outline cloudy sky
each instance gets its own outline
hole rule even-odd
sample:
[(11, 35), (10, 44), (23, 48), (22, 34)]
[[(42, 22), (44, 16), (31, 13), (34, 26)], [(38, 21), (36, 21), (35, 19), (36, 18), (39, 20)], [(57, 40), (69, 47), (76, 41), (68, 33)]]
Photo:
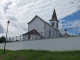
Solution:
[(54, 8), (55, 5), (55, 8), (58, 20), (60, 21), (59, 26), (60, 29), (64, 28), (73, 27), (80, 26), (80, 0), (0, 0), (0, 36), (4, 35), (4, 37), (6, 33), (7, 23), (5, 23), (9, 20), (10, 21), (8, 35), (9, 36), (14, 37), (12, 36), (20, 35), (26, 32), (27, 32), (28, 28), (28, 27), (27, 23), (36, 15), (37, 15), (47, 22), (49, 23), (50, 18), (51, 19)]

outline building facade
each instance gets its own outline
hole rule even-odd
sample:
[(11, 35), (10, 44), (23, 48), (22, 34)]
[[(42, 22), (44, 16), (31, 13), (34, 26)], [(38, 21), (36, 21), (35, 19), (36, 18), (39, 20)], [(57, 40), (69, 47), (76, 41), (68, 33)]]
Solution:
[(59, 29), (58, 25), (59, 21), (57, 19), (56, 13), (55, 9), (54, 9), (52, 17), (49, 21), (50, 21), (50, 24), (49, 24), (43, 20), (43, 19), (36, 15), (28, 24), (28, 32), (24, 34), (23, 35), (24, 40), (32, 39), (36, 39), (47, 38), (52, 38), (61, 37), (62, 35), (59, 31), (58, 27)]

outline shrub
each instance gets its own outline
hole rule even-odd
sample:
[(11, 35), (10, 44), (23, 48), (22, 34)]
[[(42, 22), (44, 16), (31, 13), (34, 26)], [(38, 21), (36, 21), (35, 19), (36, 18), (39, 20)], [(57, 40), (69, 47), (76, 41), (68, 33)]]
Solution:
[(0, 38), (0, 43), (3, 43), (4, 42), (6, 38), (3, 36), (1, 37)]

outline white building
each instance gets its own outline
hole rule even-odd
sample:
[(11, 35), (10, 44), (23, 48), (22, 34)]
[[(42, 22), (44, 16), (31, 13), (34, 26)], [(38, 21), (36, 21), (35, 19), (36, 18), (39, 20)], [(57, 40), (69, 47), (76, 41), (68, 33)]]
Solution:
[(55, 9), (54, 9), (52, 17), (49, 21), (50, 21), (50, 24), (49, 24), (43, 20), (43, 19), (36, 15), (28, 24), (28, 32), (24, 34), (23, 35), (24, 40), (31, 39), (37, 39), (44, 38), (48, 38), (61, 37), (63, 35), (59, 32), (58, 27), (59, 20), (58, 22), (57, 18), (56, 13)]

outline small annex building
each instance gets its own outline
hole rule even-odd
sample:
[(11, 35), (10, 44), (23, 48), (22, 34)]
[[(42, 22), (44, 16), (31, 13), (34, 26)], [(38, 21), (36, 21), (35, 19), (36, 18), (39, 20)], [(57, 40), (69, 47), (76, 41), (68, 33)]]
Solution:
[(54, 9), (52, 17), (49, 21), (50, 21), (50, 24), (49, 24), (46, 22), (41, 18), (37, 15), (28, 23), (28, 32), (24, 34), (23, 35), (24, 40), (31, 39), (36, 39), (47, 38), (51, 38), (62, 37), (62, 35), (59, 30), (58, 28), (59, 28), (58, 24), (59, 26), (59, 21), (57, 19), (56, 13), (55, 9)]

